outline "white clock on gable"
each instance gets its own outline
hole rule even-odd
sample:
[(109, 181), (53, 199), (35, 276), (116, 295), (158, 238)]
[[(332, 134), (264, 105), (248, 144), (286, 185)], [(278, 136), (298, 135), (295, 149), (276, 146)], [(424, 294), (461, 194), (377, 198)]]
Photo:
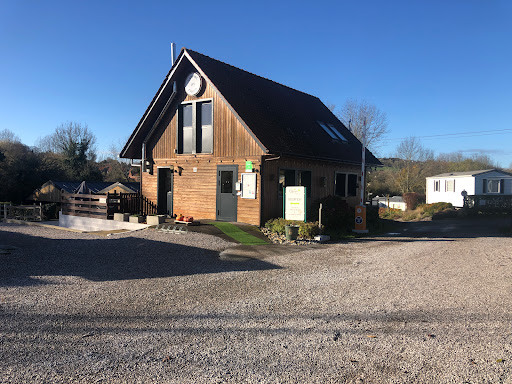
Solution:
[(202, 86), (202, 77), (197, 72), (193, 72), (187, 76), (185, 83), (185, 89), (186, 93), (190, 96), (194, 96), (198, 95), (201, 90)]

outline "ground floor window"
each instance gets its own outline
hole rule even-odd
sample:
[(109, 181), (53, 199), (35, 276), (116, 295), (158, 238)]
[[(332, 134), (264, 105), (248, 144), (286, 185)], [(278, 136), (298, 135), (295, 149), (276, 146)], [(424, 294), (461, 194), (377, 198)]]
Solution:
[(357, 174), (338, 173), (338, 171), (335, 175), (335, 190), (334, 192), (335, 196), (345, 197), (356, 196), (357, 194)]
[(282, 196), (283, 189), (288, 186), (302, 186), (306, 187), (306, 196), (311, 198), (311, 191), (312, 181), (311, 171), (291, 169), (280, 169), (279, 178), (279, 196)]
[(440, 180), (435, 180), (434, 183), (434, 191), (436, 192), (440, 192)]

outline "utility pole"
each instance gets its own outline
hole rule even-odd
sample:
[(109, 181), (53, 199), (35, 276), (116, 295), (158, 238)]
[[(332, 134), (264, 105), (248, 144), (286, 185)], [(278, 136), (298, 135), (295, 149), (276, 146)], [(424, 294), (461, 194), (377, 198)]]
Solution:
[(353, 229), (353, 232), (360, 233), (368, 233), (366, 226), (366, 207), (364, 203), (365, 181), (365, 163), (366, 141), (366, 119), (364, 119), (363, 126), (362, 156), (361, 171), (360, 194), (360, 202), (358, 206), (356, 206), (355, 213), (355, 229)]

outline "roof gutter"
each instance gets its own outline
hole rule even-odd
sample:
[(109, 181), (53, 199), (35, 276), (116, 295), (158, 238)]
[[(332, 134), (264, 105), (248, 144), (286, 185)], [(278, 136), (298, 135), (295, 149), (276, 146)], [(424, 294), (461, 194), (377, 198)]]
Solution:
[[(361, 162), (355, 161), (349, 161), (330, 158), (326, 158), (315, 156), (305, 155), (293, 153), (282, 152), (281, 155), (284, 155), (296, 157), (311, 159), (324, 161), (328, 161), (353, 165), (361, 165)], [(384, 166), (381, 164), (373, 164), (375, 163), (366, 162), (366, 167), (377, 167)]]

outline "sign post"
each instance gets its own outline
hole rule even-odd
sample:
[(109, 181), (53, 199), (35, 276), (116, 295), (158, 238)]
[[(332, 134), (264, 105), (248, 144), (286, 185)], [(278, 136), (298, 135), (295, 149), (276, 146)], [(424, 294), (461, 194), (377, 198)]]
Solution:
[(358, 206), (356, 206), (355, 213), (355, 229), (353, 229), (353, 232), (360, 233), (368, 233), (366, 226), (366, 207), (364, 203), (365, 183), (365, 163), (366, 141), (366, 118), (363, 124), (363, 131), (362, 154), (361, 174), (360, 191), (360, 202)]

